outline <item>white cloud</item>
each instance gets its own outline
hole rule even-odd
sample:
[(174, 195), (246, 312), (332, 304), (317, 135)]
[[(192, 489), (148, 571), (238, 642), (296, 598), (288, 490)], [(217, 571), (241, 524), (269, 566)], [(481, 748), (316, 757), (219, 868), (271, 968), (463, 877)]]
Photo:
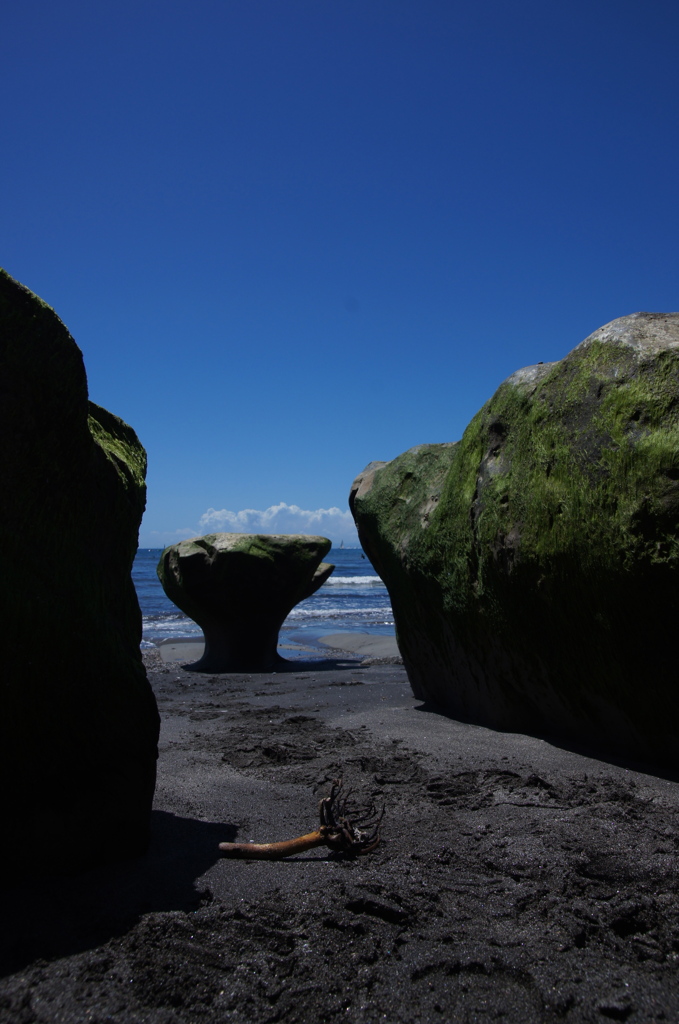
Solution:
[(201, 532), (231, 532), (277, 534), (288, 534), (299, 533), (326, 536), (337, 546), (343, 541), (346, 546), (358, 546), (358, 538), (353, 518), (348, 510), (344, 511), (336, 507), (325, 509), (307, 510), (282, 502), (264, 510), (246, 509), (236, 512), (225, 509), (217, 510), (210, 508), (200, 517), (199, 524)]

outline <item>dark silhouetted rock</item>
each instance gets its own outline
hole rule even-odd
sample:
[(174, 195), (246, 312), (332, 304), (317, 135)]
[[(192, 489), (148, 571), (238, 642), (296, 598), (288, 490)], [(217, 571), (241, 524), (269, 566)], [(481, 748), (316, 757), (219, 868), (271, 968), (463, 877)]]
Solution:
[(204, 630), (205, 654), (192, 668), (208, 672), (271, 671), (286, 661), (277, 652), (278, 633), (284, 620), (295, 605), (315, 592), (332, 573), (334, 566), (321, 561), (332, 545), (330, 540), (319, 536), (218, 533), (185, 541), (165, 549), (158, 565), (158, 576), (168, 597)]
[(354, 483), (350, 500), (362, 545), (390, 591), (400, 647), (415, 695), (467, 720), (500, 729), (547, 734), (673, 767), (679, 767), (679, 673), (676, 644), (679, 615), (679, 314), (640, 313), (613, 321), (588, 337), (561, 361), (529, 367), (510, 376), (477, 415), (457, 444), (418, 446), (388, 463), (371, 463)]
[(73, 871), (107, 860), (137, 854), (145, 848), (154, 783), (159, 721), (155, 701), (140, 658), (141, 616), (130, 574), (145, 497), (145, 453), (132, 429), (107, 411), (89, 402), (81, 352), (56, 314), (38, 298), (0, 270), (0, 419), (3, 442), (0, 457), (0, 506), (3, 650), (0, 707), (0, 765), (3, 842), (0, 860), (27, 870)]

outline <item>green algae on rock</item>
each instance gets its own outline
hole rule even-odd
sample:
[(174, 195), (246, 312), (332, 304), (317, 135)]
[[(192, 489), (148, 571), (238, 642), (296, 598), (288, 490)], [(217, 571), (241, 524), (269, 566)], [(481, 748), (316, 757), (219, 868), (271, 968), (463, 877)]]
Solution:
[(333, 565), (320, 561), (330, 549), (332, 541), (320, 536), (217, 533), (181, 542), (164, 550), (156, 571), (167, 596), (204, 630), (206, 651), (200, 661), (189, 667), (199, 671), (218, 672), (249, 671), (271, 671), (286, 662), (277, 652), (279, 630), (288, 614), (296, 604), (315, 593), (335, 569)]
[(146, 454), (133, 430), (116, 416), (88, 401), (86, 375), (80, 350), (52, 308), (0, 270), (0, 358), (3, 379), (0, 412), (4, 442), (0, 459), (3, 499), (0, 512), (2, 583), (2, 619), (5, 632), (0, 724), (0, 768), (7, 836), (0, 859), (26, 870), (73, 871), (145, 849), (154, 784), (159, 720), (155, 703), (140, 657), (141, 617), (130, 573), (145, 501)]
[(417, 446), (388, 463), (373, 463), (354, 481), (350, 501), (363, 547), (390, 591), (400, 647), (415, 695), (465, 719), (494, 728), (550, 735), (676, 768), (679, 764), (679, 683), (675, 639), (679, 608), (679, 314), (639, 313), (616, 320), (594, 332), (561, 361), (521, 369), (505, 381), (455, 444)]

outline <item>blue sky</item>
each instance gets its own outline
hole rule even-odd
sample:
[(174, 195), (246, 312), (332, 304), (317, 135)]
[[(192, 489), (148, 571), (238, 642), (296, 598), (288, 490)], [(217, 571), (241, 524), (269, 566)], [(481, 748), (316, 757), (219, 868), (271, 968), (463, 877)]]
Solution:
[(387, 459), (418, 443), (455, 440), (502, 379), (522, 365), (561, 357), (598, 326), (634, 310), (679, 310), (677, 173), (679, 141), (679, 4), (654, 0), (571, 0), (567, 3), (434, 0), (97, 0), (25, 0), (4, 10), (0, 50), (3, 155), (0, 265), (54, 306), (84, 352), (91, 398), (132, 423), (149, 453), (148, 506), (141, 533), (142, 546), (157, 546), (213, 529), (299, 529), (352, 540), (345, 502), (353, 478), (370, 460)]

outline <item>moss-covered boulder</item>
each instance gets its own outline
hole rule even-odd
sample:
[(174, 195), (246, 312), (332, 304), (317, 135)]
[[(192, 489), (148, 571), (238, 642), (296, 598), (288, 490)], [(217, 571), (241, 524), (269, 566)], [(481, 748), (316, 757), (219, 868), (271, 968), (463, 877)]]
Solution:
[(388, 463), (372, 463), (354, 482), (350, 500), (363, 546), (390, 591), (400, 646), (415, 695), (464, 719), (500, 729), (546, 734), (679, 768), (679, 658), (675, 641), (679, 612), (679, 314), (640, 313), (618, 319), (594, 332), (561, 361), (529, 367), (512, 375), (473, 419), (458, 444), (418, 446)]
[(159, 714), (140, 657), (141, 616), (130, 574), (145, 497), (145, 453), (132, 429), (112, 414), (89, 402), (82, 354), (58, 316), (38, 298), (0, 270), (0, 489), (0, 578), (3, 637), (0, 700), (0, 787), (4, 836), (0, 860), (25, 869), (76, 870), (109, 859), (137, 854), (145, 848), (155, 777)]
[(156, 571), (168, 597), (203, 629), (206, 649), (200, 661), (189, 667), (199, 671), (220, 672), (269, 672), (286, 663), (277, 650), (279, 629), (294, 605), (315, 593), (332, 572), (335, 566), (321, 561), (331, 546), (331, 541), (320, 536), (218, 533), (181, 542), (164, 550)]

